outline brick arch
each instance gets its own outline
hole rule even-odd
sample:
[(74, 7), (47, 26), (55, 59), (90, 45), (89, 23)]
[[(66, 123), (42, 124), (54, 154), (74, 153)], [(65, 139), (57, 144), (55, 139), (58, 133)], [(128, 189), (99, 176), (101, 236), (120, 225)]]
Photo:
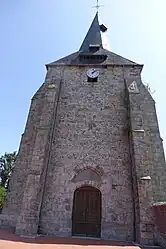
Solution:
[(74, 175), (71, 180), (72, 182), (78, 184), (78, 182), (88, 182), (89, 185), (89, 182), (93, 182), (94, 185), (97, 186), (102, 182), (102, 177), (100, 173), (95, 169), (91, 167), (85, 167), (79, 170), (77, 170), (77, 171)]
[(86, 166), (79, 168), (75, 168), (75, 170), (76, 174), (74, 175), (76, 175), (86, 170), (90, 170), (94, 172), (100, 176), (101, 177), (102, 177), (104, 173), (104, 169), (103, 171), (102, 167), (96, 166), (98, 167), (87, 166)]
[(97, 189), (101, 192), (101, 183), (99, 183), (94, 181), (86, 180), (82, 180), (84, 181), (80, 181), (76, 183), (75, 184), (75, 190), (84, 186), (88, 186), (93, 187)]

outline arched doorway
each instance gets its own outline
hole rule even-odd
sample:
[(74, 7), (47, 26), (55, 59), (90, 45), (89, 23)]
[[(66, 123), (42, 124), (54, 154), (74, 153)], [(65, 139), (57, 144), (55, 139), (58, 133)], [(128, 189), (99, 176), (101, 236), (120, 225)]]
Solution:
[(101, 233), (101, 192), (97, 189), (93, 187), (87, 186), (85, 186), (78, 189), (74, 192), (73, 206), (72, 219), (72, 235), (78, 236), (95, 237), (100, 237)]

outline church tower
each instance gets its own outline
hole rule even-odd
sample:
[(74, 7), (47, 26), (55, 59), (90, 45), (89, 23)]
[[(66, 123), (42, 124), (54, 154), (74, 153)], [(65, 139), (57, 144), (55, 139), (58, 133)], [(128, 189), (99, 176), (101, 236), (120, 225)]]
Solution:
[(35, 235), (39, 233), (60, 236), (74, 236), (97, 237), (104, 239), (134, 241), (144, 244), (154, 244), (154, 222), (151, 208), (154, 203), (166, 200), (166, 168), (162, 140), (160, 136), (154, 101), (141, 79), (141, 73), (143, 66), (122, 57), (108, 50), (104, 37), (107, 31), (107, 27), (99, 21), (97, 13), (79, 50), (61, 59), (46, 65), (47, 71), (45, 80), (32, 99), (26, 126), (21, 141), (15, 167), (9, 185), (9, 190), (4, 208), (0, 217), (0, 226), (14, 228), (18, 235)]

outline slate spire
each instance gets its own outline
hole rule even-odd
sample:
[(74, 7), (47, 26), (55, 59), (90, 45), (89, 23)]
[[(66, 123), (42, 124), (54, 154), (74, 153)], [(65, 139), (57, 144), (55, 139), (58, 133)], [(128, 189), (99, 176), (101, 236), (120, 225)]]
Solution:
[(138, 64), (112, 52), (110, 48), (109, 43), (106, 32), (107, 31), (107, 27), (101, 23), (99, 19), (98, 12), (97, 12), (88, 31), (82, 44), (79, 50), (74, 53), (71, 54), (53, 62), (46, 65), (47, 70), (49, 66), (60, 65), (83, 65), (90, 64), (121, 65), (138, 65)]
[(86, 36), (81, 46), (79, 51), (82, 52), (90, 52), (90, 48), (93, 47), (103, 48), (102, 32), (103, 33), (108, 30), (107, 29), (103, 24), (101, 26), (99, 23), (98, 12), (97, 12), (92, 23)]

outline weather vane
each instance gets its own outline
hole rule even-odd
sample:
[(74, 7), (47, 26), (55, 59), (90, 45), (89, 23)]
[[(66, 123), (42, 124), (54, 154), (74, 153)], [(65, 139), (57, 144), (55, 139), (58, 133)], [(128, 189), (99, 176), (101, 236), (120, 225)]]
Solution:
[(92, 7), (97, 9), (97, 13), (99, 9), (99, 8), (105, 6), (103, 5), (99, 5), (99, 0), (97, 0), (97, 5)]

